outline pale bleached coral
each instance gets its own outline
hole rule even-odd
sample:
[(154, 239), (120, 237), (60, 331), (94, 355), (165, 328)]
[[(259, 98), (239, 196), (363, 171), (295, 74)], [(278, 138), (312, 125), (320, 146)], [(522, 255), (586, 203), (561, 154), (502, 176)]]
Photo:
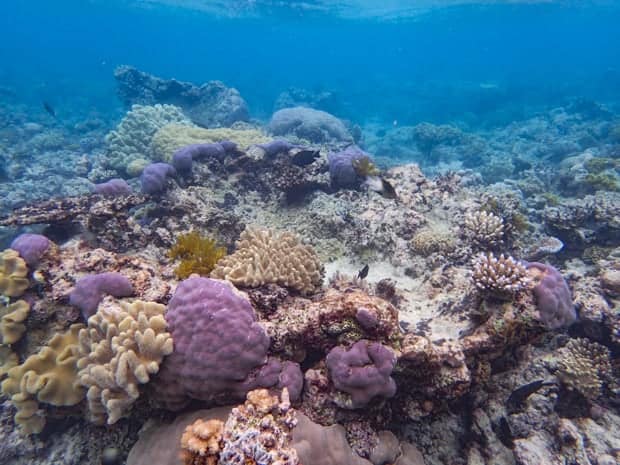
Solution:
[(171, 123), (160, 128), (153, 135), (150, 147), (152, 153), (155, 160), (161, 161), (170, 162), (174, 153), (179, 149), (191, 144), (210, 143), (225, 141), (230, 141), (235, 143), (240, 149), (245, 150), (251, 145), (265, 143), (273, 140), (257, 129), (239, 129), (225, 128), (207, 129), (191, 125)]
[(13, 404), (17, 409), (15, 420), (26, 434), (39, 433), (45, 425), (45, 418), (44, 413), (39, 407), (38, 401), (56, 406), (70, 406), (78, 404), (84, 398), (84, 390), (79, 383), (77, 373), (77, 353), (78, 333), (84, 327), (79, 324), (74, 324), (64, 333), (55, 335), (38, 353), (31, 356), (22, 364), (12, 368), (8, 372), (8, 377), (1, 385), (2, 393), (10, 397)]
[(139, 105), (134, 105), (114, 130), (107, 134), (106, 141), (108, 146), (107, 155), (107, 166), (121, 172), (136, 174), (139, 165), (143, 167), (151, 158), (150, 147), (152, 137), (158, 129), (170, 123), (192, 124), (178, 107), (171, 105), (162, 105), (158, 104), (153, 106)]
[(604, 346), (584, 338), (572, 339), (562, 348), (557, 352), (557, 375), (561, 382), (569, 389), (577, 391), (590, 400), (594, 400), (601, 396), (603, 388), (612, 371), (609, 350)]
[(164, 356), (173, 352), (173, 341), (166, 329), (167, 325), (164, 318), (165, 306), (151, 302), (136, 301), (132, 303), (106, 298), (99, 306), (98, 311), (88, 319), (88, 328), (82, 329), (79, 334), (79, 349), (78, 374), (80, 383), (88, 389), (87, 398), (91, 420), (97, 424), (105, 423), (112, 424), (118, 421), (139, 396), (139, 385), (147, 383), (152, 375), (158, 372)]
[(503, 219), (491, 212), (480, 210), (479, 211), (469, 212), (465, 215), (464, 223), (465, 231), (465, 235), (472, 241), (479, 246), (484, 247), (494, 247), (502, 244), (505, 233), (505, 227)]
[(454, 235), (449, 230), (432, 227), (426, 227), (418, 231), (411, 240), (411, 245), (415, 253), (427, 256), (437, 252), (445, 253), (453, 251), (456, 247), (456, 241)]
[(296, 235), (286, 232), (278, 232), (270, 230), (247, 228), (242, 233), (236, 245), (236, 251), (231, 255), (223, 258), (219, 261), (211, 274), (214, 278), (225, 279), (236, 285), (248, 287), (257, 287), (267, 284), (278, 284), (282, 286), (297, 290), (304, 294), (309, 294), (316, 291), (321, 287), (323, 275), (323, 267), (315, 251), (310, 247), (302, 244)]
[(30, 310), (30, 306), (25, 300), (19, 300), (19, 301), (6, 305), (0, 304), (0, 343), (5, 345), (9, 344), (13, 344), (21, 338), (26, 329), (24, 322), (28, 316)]
[(181, 459), (185, 465), (217, 465), (219, 460), (219, 455), (223, 448), (223, 438), (224, 422), (218, 419), (207, 420), (199, 419), (187, 426), (181, 438)]
[(510, 297), (526, 287), (530, 282), (527, 271), (524, 265), (510, 256), (505, 257), (502, 253), (498, 258), (491, 252), (485, 254), (481, 254), (474, 260), (473, 271), (473, 279), (475, 286), (479, 289), (490, 293), (499, 297)]
[(17, 251), (10, 249), (6, 249), (0, 253), (0, 295), (4, 295), (10, 297), (17, 297), (23, 294), (30, 284), (27, 277), (28, 271), (26, 263), (19, 255)]

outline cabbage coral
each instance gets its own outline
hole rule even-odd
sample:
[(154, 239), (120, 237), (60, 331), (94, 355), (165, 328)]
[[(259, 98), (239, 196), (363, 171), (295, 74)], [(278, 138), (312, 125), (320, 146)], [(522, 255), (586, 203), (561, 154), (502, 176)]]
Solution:
[(220, 259), (226, 255), (226, 249), (222, 247), (218, 247), (214, 239), (203, 237), (196, 231), (179, 236), (175, 244), (170, 250), (168, 254), (169, 258), (182, 260), (175, 270), (176, 275), (180, 279), (186, 279), (192, 274), (196, 274), (204, 276), (208, 276)]

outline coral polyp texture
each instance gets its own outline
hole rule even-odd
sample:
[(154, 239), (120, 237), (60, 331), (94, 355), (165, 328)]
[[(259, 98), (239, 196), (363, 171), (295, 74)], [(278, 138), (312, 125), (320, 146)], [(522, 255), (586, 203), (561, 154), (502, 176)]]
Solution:
[(219, 455), (223, 447), (223, 441), (224, 423), (220, 420), (214, 419), (208, 420), (198, 419), (193, 423), (186, 427), (181, 438), (181, 459), (185, 465), (217, 465), (219, 461)]
[(17, 251), (22, 259), (23, 258), (27, 265), (31, 266), (36, 266), (37, 264), (49, 249), (51, 244), (48, 238), (42, 235), (38, 234), (25, 233), (20, 235), (12, 241), (10, 248)]
[(317, 255), (311, 247), (302, 244), (297, 236), (291, 233), (268, 230), (248, 228), (241, 235), (236, 244), (236, 249), (234, 253), (220, 260), (212, 273), (212, 277), (226, 280), (243, 287), (256, 287), (272, 283), (296, 290), (303, 294), (308, 294), (316, 291), (322, 286), (323, 267)]
[(99, 304), (105, 295), (111, 295), (115, 297), (126, 297), (134, 294), (134, 288), (130, 280), (119, 272), (104, 272), (85, 276), (79, 279), (76, 283), (69, 297), (69, 302), (80, 309), (85, 320), (86, 320), (95, 313)]
[(28, 268), (25, 261), (20, 257), (18, 252), (12, 249), (6, 249), (0, 253), (0, 295), (4, 295), (10, 297), (17, 297), (23, 294), (25, 290), (29, 287), (28, 272)]
[(252, 387), (253, 381), (249, 375), (267, 361), (269, 338), (257, 320), (253, 309), (248, 300), (228, 282), (200, 277), (193, 277), (180, 282), (169, 304), (165, 317), (174, 343), (174, 352), (163, 361), (155, 386), (159, 398), (170, 408), (177, 409), (182, 407), (191, 399), (210, 401), (243, 397)]
[(218, 261), (227, 254), (225, 247), (219, 247), (214, 239), (203, 237), (195, 230), (189, 233), (180, 235), (173, 246), (168, 253), (168, 257), (173, 260), (181, 260), (174, 272), (179, 279), (184, 279), (195, 273), (204, 276), (208, 276), (214, 268)]
[(477, 245), (483, 247), (496, 247), (502, 245), (506, 230), (503, 219), (493, 213), (481, 210), (466, 213), (464, 220), (465, 235)]
[(505, 257), (502, 253), (498, 258), (490, 252), (486, 254), (481, 254), (474, 260), (473, 269), (473, 278), (475, 286), (482, 291), (500, 297), (510, 297), (527, 287), (530, 282), (526, 267), (520, 262), (509, 256)]
[(173, 341), (166, 329), (167, 325), (164, 317), (165, 305), (142, 301), (126, 302), (106, 298), (99, 306), (97, 312), (89, 318), (87, 328), (80, 330), (78, 350), (79, 358), (77, 363), (79, 383), (87, 389), (86, 395), (90, 420), (98, 424), (106, 423), (114, 424), (123, 416), (127, 414), (130, 407), (140, 396), (139, 385), (148, 383), (153, 375), (157, 373), (164, 357), (173, 352)]
[(533, 281), (533, 292), (536, 298), (537, 306), (540, 313), (541, 320), (549, 329), (556, 329), (569, 326), (577, 320), (577, 315), (571, 292), (566, 281), (559, 271), (552, 266), (546, 264), (535, 262), (527, 263), (527, 270)]

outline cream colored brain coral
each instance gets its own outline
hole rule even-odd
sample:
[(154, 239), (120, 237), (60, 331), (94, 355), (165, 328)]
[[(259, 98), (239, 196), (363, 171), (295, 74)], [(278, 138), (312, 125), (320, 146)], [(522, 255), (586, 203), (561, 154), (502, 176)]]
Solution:
[(557, 352), (557, 376), (568, 389), (579, 391), (586, 398), (594, 400), (601, 396), (603, 387), (612, 373), (612, 368), (610, 360), (610, 351), (604, 346), (584, 338), (571, 339), (571, 340)]
[(17, 409), (15, 420), (27, 434), (40, 432), (45, 424), (45, 417), (37, 402), (47, 403), (56, 406), (70, 406), (78, 404), (84, 398), (84, 390), (79, 384), (77, 374), (77, 349), (78, 333), (84, 326), (77, 324), (72, 326), (64, 333), (55, 335), (38, 353), (31, 356), (22, 364), (12, 368), (8, 372), (8, 378), (2, 382), (1, 389), (3, 394), (10, 396), (12, 402)]
[(264, 143), (273, 140), (257, 129), (236, 129), (226, 128), (206, 129), (191, 125), (173, 123), (162, 127), (156, 131), (152, 138), (151, 145), (151, 149), (154, 159), (161, 161), (170, 162), (175, 151), (185, 146), (192, 144), (220, 142), (226, 140), (236, 143), (239, 148), (243, 150), (247, 149), (251, 145)]
[(233, 254), (223, 258), (219, 261), (211, 274), (212, 278), (225, 279), (236, 285), (248, 287), (257, 287), (271, 283), (297, 290), (304, 294), (309, 294), (318, 290), (322, 286), (323, 268), (315, 251), (310, 247), (302, 244), (296, 235), (286, 232), (277, 232), (270, 230), (247, 228), (241, 235), (236, 245), (237, 249)]
[(19, 301), (6, 305), (0, 304), (0, 342), (3, 344), (13, 344), (21, 338), (26, 329), (24, 322), (28, 316), (30, 310), (30, 306), (25, 300), (19, 300)]
[(10, 297), (17, 297), (23, 294), (30, 284), (27, 277), (28, 269), (25, 261), (20, 257), (18, 252), (12, 249), (6, 249), (0, 253), (0, 294)]
[(79, 332), (79, 382), (88, 389), (87, 398), (91, 420), (100, 424), (106, 422), (112, 424), (118, 421), (139, 396), (139, 384), (145, 384), (150, 380), (150, 376), (157, 373), (164, 356), (173, 352), (173, 342), (171, 336), (166, 330), (167, 325), (164, 318), (165, 306), (152, 302), (134, 301), (133, 303), (118, 301), (108, 297), (100, 305), (96, 314), (89, 318), (87, 327)]

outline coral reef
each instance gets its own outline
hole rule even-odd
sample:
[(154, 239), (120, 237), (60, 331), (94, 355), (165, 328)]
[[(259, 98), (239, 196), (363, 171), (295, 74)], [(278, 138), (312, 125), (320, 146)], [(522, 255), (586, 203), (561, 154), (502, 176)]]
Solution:
[(161, 194), (166, 190), (168, 178), (173, 176), (177, 173), (172, 165), (165, 163), (152, 163), (147, 165), (142, 172), (140, 179), (141, 185), (141, 193), (149, 195)]
[(304, 107), (293, 107), (291, 108), (286, 108), (276, 111), (272, 116), (268, 126), (269, 132), (276, 136), (293, 136), (301, 140), (306, 140), (312, 143), (343, 142), (353, 142), (353, 139), (345, 126), (339, 119), (332, 115), (323, 111)]
[(7, 305), (0, 304), (0, 344), (5, 345), (15, 344), (22, 336), (26, 330), (26, 327), (24, 323), (30, 311), (30, 305), (25, 300), (20, 300)]
[(218, 465), (219, 457), (223, 447), (223, 441), (224, 423), (220, 420), (213, 419), (206, 421), (199, 419), (187, 426), (181, 438), (181, 459), (185, 465)]
[(509, 298), (518, 292), (526, 288), (530, 282), (526, 267), (511, 256), (506, 257), (502, 254), (497, 258), (491, 252), (478, 255), (473, 265), (473, 278), (475, 286), (481, 290), (496, 296)]
[(11, 244), (10, 248), (17, 251), (22, 259), (23, 258), (27, 265), (32, 267), (37, 265), (37, 264), (48, 250), (50, 246), (50, 242), (48, 238), (42, 235), (38, 234), (24, 233), (15, 238)]
[(96, 309), (106, 293), (115, 297), (125, 297), (134, 294), (134, 288), (130, 280), (123, 275), (117, 272), (106, 272), (82, 277), (77, 281), (73, 290), (70, 294), (69, 302), (80, 309), (85, 320), (87, 320), (98, 310)]
[(476, 244), (484, 248), (492, 248), (502, 245), (505, 233), (505, 228), (503, 219), (490, 212), (482, 210), (481, 211), (469, 212), (465, 215), (464, 224), (465, 232), (466, 236)]
[(551, 329), (556, 329), (569, 326), (577, 319), (577, 315), (570, 290), (566, 281), (557, 269), (549, 265), (535, 262), (531, 262), (526, 265), (529, 275), (533, 280), (533, 292), (536, 298), (537, 306), (539, 310), (542, 322)]
[(0, 253), (0, 295), (4, 295), (10, 297), (17, 297), (23, 294), (29, 285), (29, 281), (27, 277), (28, 269), (25, 261), (19, 255), (17, 251), (11, 249), (7, 249)]
[(363, 176), (357, 167), (359, 163), (365, 160), (370, 160), (369, 155), (358, 147), (353, 145), (339, 152), (331, 153), (328, 156), (330, 177), (332, 185), (336, 188), (347, 188), (356, 187), (359, 183)]
[(99, 184), (95, 184), (94, 189), (94, 193), (105, 196), (114, 197), (132, 194), (132, 190), (128, 183), (124, 179), (115, 178)]
[(323, 268), (315, 252), (308, 246), (303, 245), (295, 235), (288, 233), (280, 233), (268, 230), (254, 229), (246, 229), (241, 235), (237, 243), (235, 252), (219, 261), (212, 273), (213, 278), (226, 279), (236, 285), (247, 287), (256, 287), (271, 283), (294, 289), (304, 294), (312, 293), (322, 285)]
[(131, 303), (106, 298), (100, 304), (96, 313), (88, 319), (87, 327), (79, 331), (78, 338), (78, 358), (77, 364), (79, 383), (87, 389), (86, 395), (90, 420), (98, 424), (115, 424), (122, 416), (127, 415), (130, 407), (140, 395), (139, 385), (147, 383), (158, 371), (163, 358), (173, 352), (173, 341), (166, 329), (166, 322), (164, 318), (165, 306), (151, 302), (135, 301)]
[(174, 245), (168, 253), (168, 257), (173, 260), (181, 259), (181, 262), (174, 271), (179, 279), (185, 279), (194, 273), (204, 276), (208, 276), (214, 268), (217, 262), (226, 255), (226, 248), (218, 247), (215, 240), (203, 237), (196, 231), (179, 236)]

